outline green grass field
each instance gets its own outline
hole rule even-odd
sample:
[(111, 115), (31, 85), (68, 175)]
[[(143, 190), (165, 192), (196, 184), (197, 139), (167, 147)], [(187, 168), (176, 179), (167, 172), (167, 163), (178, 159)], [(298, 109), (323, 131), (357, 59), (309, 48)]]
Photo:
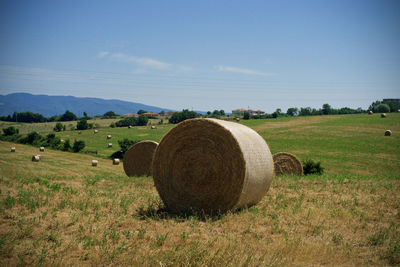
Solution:
[[(37, 147), (0, 142), (0, 266), (33, 265), (41, 266), (54, 265), (205, 266), (387, 266), (400, 264), (400, 114), (390, 114), (382, 120), (378, 115), (360, 115), (280, 118), (276, 120), (252, 120), (240, 122), (254, 129), (265, 138), (273, 153), (284, 151), (293, 153), (302, 159), (320, 160), (327, 173), (321, 176), (287, 176), (275, 177), (266, 196), (256, 206), (212, 217), (204, 214), (171, 214), (165, 210), (150, 177), (126, 177), (121, 165), (113, 166), (107, 156), (119, 148), (108, 149), (107, 144), (123, 138), (159, 141), (172, 125), (162, 125), (153, 130), (149, 127), (119, 128), (100, 128), (97, 135), (91, 129), (79, 135), (74, 130), (58, 133), (62, 138), (85, 140), (88, 150), (98, 150), (99, 156), (50, 150), (40, 153), (43, 158), (40, 162), (31, 162), (31, 155), (40, 154)], [(385, 129), (391, 129), (394, 134), (388, 138), (384, 136)], [(91, 167), (91, 159), (99, 159), (98, 167)], [(16, 147), (16, 153), (9, 152), (11, 145)], [(113, 136), (111, 140), (106, 139), (107, 133)]]

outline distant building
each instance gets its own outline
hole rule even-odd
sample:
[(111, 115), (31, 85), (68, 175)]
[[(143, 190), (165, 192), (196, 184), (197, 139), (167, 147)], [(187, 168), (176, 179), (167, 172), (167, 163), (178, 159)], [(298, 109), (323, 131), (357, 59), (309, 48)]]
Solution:
[(145, 112), (147, 113), (143, 113), (142, 115), (149, 116), (158, 116), (159, 114), (158, 113), (150, 112)]
[(243, 116), (245, 112), (247, 112), (252, 115), (261, 115), (265, 114), (265, 112), (261, 110), (256, 110), (240, 108), (241, 109), (238, 109), (232, 110), (232, 114), (238, 116)]
[(122, 115), (124, 117), (138, 117), (139, 115), (135, 113), (130, 113)]

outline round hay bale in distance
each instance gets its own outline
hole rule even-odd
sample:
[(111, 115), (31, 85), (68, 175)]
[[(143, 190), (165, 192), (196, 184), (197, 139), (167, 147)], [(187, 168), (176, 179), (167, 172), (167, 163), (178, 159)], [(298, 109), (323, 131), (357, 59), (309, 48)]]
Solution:
[(94, 134), (98, 133), (98, 130), (94, 130)]
[(120, 161), (120, 159), (116, 158), (114, 158), (113, 161), (113, 165), (119, 165)]
[(142, 141), (137, 143), (128, 149), (125, 154), (123, 161), (123, 167), (125, 172), (127, 176), (131, 177), (132, 176), (144, 176), (142, 175), (151, 176), (152, 174), (152, 162), (154, 153), (159, 143), (152, 141)]
[(151, 126), (151, 129), (156, 129), (156, 126)]
[(372, 115), (373, 113), (373, 111), (371, 109), (369, 112), (368, 110), (368, 115)]
[(113, 137), (111, 135), (107, 135), (107, 139), (111, 139)]
[(35, 155), (33, 156), (32, 157), (32, 161), (35, 162), (39, 162), (40, 160), (40, 155)]
[(387, 136), (391, 136), (392, 134), (391, 130), (386, 130), (384, 135)]
[(381, 118), (386, 118), (387, 117), (386, 113), (382, 113), (381, 116)]
[(78, 134), (81, 134), (83, 132), (79, 131)]
[(15, 147), (11, 147), (11, 150), (9, 151), (14, 152), (16, 151), (16, 148)]
[(133, 126), (129, 125), (128, 128), (131, 129), (132, 127)]
[(45, 150), (45, 148), (44, 147), (40, 147), (39, 151), (40, 149), (40, 152), (44, 152)]
[(108, 143), (108, 148), (111, 148), (112, 147), (112, 143)]
[(190, 210), (204, 211), (210, 213), (227, 211), (253, 205), (260, 201), (269, 188), (273, 177), (274, 167), (272, 156), (269, 148), (264, 139), (253, 130), (246, 126), (232, 122), (215, 119), (189, 119), (180, 123), (168, 132), (160, 142), (153, 159), (153, 176), (156, 187), (162, 200), (170, 210), (178, 212)]
[(92, 160), (92, 166), (94, 166), (94, 167), (98, 165), (98, 160)]
[(303, 167), (301, 162), (295, 155), (288, 153), (284, 152), (280, 152), (278, 153), (273, 155), (274, 167), (275, 171), (275, 175), (289, 174), (298, 175), (302, 175), (303, 173)]

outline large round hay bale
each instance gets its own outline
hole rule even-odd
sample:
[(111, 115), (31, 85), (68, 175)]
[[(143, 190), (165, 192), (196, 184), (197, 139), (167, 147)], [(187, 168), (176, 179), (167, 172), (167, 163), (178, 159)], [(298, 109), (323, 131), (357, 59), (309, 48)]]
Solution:
[(386, 130), (385, 132), (385, 136), (391, 136), (392, 134), (391, 130)]
[(120, 161), (120, 159), (116, 158), (114, 158), (113, 161), (113, 165), (119, 165)]
[(382, 113), (381, 116), (381, 118), (386, 118), (387, 117), (386, 113)]
[(39, 155), (36, 155), (32, 156), (32, 161), (35, 162), (39, 162), (40, 160), (40, 156)]
[(274, 167), (275, 171), (275, 175), (289, 174), (298, 175), (302, 175), (303, 173), (303, 169), (301, 161), (294, 155), (289, 153), (284, 152), (280, 152), (278, 153), (273, 155)]
[(182, 122), (168, 132), (163, 138), (155, 153), (153, 163), (153, 176), (156, 187), (162, 200), (170, 210), (178, 212), (189, 210), (193, 210), (209, 212), (223, 212), (256, 204), (265, 194), (268, 190), (273, 177), (273, 160), (268, 146), (262, 137), (253, 130), (243, 125), (232, 122), (214, 119), (190, 119)]
[(40, 147), (39, 151), (40, 149), (40, 152), (44, 152), (45, 150), (45, 148), (44, 147)]
[(372, 115), (373, 113), (373, 111), (371, 110), (367, 112), (369, 113), (367, 114)]
[(15, 147), (11, 147), (11, 150), (9, 151), (14, 152), (16, 151), (16, 148)]
[(92, 166), (97, 166), (98, 162), (98, 160), (92, 160)]
[(111, 135), (107, 135), (107, 139), (111, 139), (113, 137)]
[(159, 143), (152, 141), (142, 141), (137, 143), (127, 150), (124, 157), (123, 162), (123, 167), (125, 172), (127, 176), (145, 176), (143, 175), (150, 176), (152, 173), (152, 162), (154, 153)]

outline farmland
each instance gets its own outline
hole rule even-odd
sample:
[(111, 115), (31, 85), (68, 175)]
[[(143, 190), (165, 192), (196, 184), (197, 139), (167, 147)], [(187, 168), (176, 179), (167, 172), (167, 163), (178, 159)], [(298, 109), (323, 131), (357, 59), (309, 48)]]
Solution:
[[(39, 153), (37, 147), (0, 142), (0, 265), (136, 265), (166, 266), (177, 265), (210, 266), (327, 265), (359, 266), (364, 265), (394, 265), (400, 263), (400, 134), (400, 114), (390, 114), (385, 120), (376, 115), (352, 115), (281, 118), (274, 120), (249, 120), (240, 122), (256, 130), (267, 142), (273, 153), (281, 151), (293, 153), (303, 160), (310, 159), (321, 161), (326, 173), (321, 176), (287, 176), (275, 177), (266, 196), (256, 206), (215, 216), (203, 214), (173, 214), (166, 211), (158, 195), (151, 177), (126, 177), (121, 165), (113, 166), (107, 156), (118, 150), (117, 141), (124, 138), (159, 141), (172, 125), (159, 125), (155, 130), (149, 127), (119, 128), (99, 128), (99, 133), (94, 134), (92, 130), (58, 132), (60, 138), (85, 140), (86, 152), (97, 151), (97, 155), (46, 150), (40, 162), (30, 162), (30, 156)], [(388, 138), (384, 136), (385, 129), (391, 129), (394, 134)], [(89, 166), (92, 159), (99, 159), (98, 167)], [(11, 145), (16, 147), (16, 153), (9, 153)], [(107, 149), (109, 141), (116, 145)], [(113, 139), (105, 139), (109, 133)]]

